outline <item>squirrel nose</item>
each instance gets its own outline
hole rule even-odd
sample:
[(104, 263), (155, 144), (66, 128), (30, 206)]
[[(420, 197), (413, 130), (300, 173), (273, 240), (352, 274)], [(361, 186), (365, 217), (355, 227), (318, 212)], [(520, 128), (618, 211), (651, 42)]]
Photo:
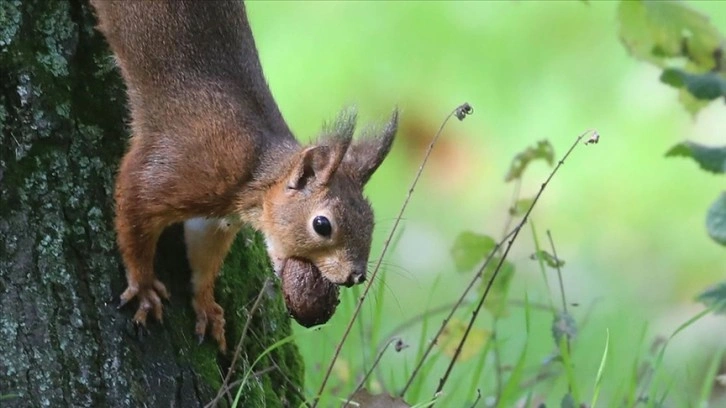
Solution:
[(346, 287), (350, 287), (356, 284), (358, 284), (363, 283), (366, 279), (366, 275), (364, 271), (353, 271), (348, 277), (348, 278), (345, 284)]

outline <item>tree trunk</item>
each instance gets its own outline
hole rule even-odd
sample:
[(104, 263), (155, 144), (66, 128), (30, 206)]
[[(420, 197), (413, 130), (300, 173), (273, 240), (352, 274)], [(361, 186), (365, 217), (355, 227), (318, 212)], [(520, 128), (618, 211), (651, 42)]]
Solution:
[[(0, 0), (0, 279), (0, 404), (4, 407), (46, 406), (51, 407), (177, 407), (200, 406), (209, 402), (219, 389), (253, 302), (271, 270), (261, 239), (254, 231), (244, 230), (235, 242), (217, 285), (217, 301), (224, 307), (230, 353), (220, 356), (212, 340), (198, 346), (194, 334), (194, 314), (190, 305), (189, 272), (179, 225), (167, 230), (160, 240), (155, 272), (173, 293), (162, 324), (150, 319), (149, 334), (140, 340), (130, 322), (136, 305), (117, 311), (118, 297), (126, 283), (113, 228), (113, 179), (127, 142), (125, 89), (102, 36), (94, 28), (95, 20), (86, 1)], [(278, 347), (251, 369), (254, 374), (242, 386), (242, 406), (297, 406), (301, 402), (302, 362), (294, 344)], [(274, 286), (262, 295), (262, 303), (252, 319), (233, 381), (239, 380), (266, 348), (291, 333), (290, 322), (276, 281)]]

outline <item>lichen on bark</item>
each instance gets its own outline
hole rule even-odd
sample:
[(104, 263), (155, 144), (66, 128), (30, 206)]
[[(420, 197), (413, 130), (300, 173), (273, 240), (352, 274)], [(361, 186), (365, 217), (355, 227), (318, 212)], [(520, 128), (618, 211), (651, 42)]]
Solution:
[[(198, 406), (209, 401), (217, 391), (231, 356), (220, 356), (210, 341), (198, 347), (194, 334), (194, 315), (189, 303), (189, 277), (179, 225), (169, 229), (160, 240), (156, 271), (172, 292), (172, 299), (165, 307), (165, 323), (150, 323), (150, 336), (139, 342), (129, 322), (133, 309), (116, 311), (118, 296), (125, 287), (124, 271), (117, 252), (113, 227), (113, 180), (127, 140), (125, 91), (102, 37), (93, 29), (94, 19), (86, 1), (5, 0), (0, 2), (0, 205), (0, 400), (3, 407), (48, 406), (111, 407)], [(217, 285), (217, 297), (226, 312), (228, 343), (234, 345), (248, 316), (248, 309), (271, 271), (261, 238), (248, 229), (237, 238)], [(302, 379), (302, 362), (294, 344), (277, 349), (254, 370), (263, 372), (244, 385), (243, 406), (298, 406)], [(290, 334), (290, 322), (277, 287), (264, 294), (262, 306), (252, 320), (239, 367), (247, 367), (265, 348)]]

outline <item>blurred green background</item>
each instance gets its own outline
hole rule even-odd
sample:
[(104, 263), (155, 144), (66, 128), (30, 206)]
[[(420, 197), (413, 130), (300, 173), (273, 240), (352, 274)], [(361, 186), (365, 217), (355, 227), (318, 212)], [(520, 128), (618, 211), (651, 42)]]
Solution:
[[(468, 230), (500, 237), (514, 186), (503, 181), (513, 155), (542, 138), (550, 140), (559, 158), (581, 132), (595, 127), (602, 136), (598, 145), (578, 147), (546, 190), (532, 217), (543, 242), (547, 228), (552, 231), (560, 257), (567, 261), (564, 271), (568, 301), (579, 303), (572, 314), (584, 325), (574, 346), (576, 369), (585, 379), (584, 393), (590, 394), (604, 345), (606, 328), (610, 330), (612, 358), (605, 371), (604, 400), (621, 388), (637, 354), (641, 356), (655, 336), (668, 335), (680, 324), (704, 308), (693, 299), (704, 287), (726, 278), (726, 251), (707, 237), (704, 224), (706, 210), (724, 188), (724, 179), (701, 171), (692, 160), (663, 157), (667, 149), (684, 138), (712, 145), (726, 142), (726, 106), (719, 100), (693, 118), (679, 105), (677, 91), (658, 82), (659, 70), (629, 56), (618, 39), (617, 2), (540, 2), (518, 1), (484, 2), (249, 2), (248, 9), (265, 73), (284, 116), (299, 139), (307, 142), (343, 105), (357, 105), (361, 123), (382, 122), (396, 105), (402, 110), (402, 124), (391, 155), (366, 188), (376, 212), (377, 226), (371, 258), (376, 260), (430, 139), (448, 113), (463, 102), (471, 103), (475, 115), (449, 123), (426, 168), (402, 223), (403, 232), (394, 251), (387, 256), (384, 288), (365, 302), (363, 324), (368, 324), (380, 306), (384, 316), (378, 333), (356, 332), (346, 346), (333, 381), (355, 381), (382, 335), (428, 308), (453, 302), (472, 275), (456, 273), (449, 251), (457, 233)], [(709, 315), (677, 337), (666, 355), (666, 373), (673, 375), (673, 395), (686, 395), (700, 382), (705, 361), (726, 343), (726, 319)], [(306, 358), (308, 396), (316, 390), (345, 324), (356, 292), (343, 289), (342, 305), (327, 328), (305, 336), (299, 343)], [(510, 297), (544, 302), (548, 293), (536, 263), (528, 258), (534, 250), (530, 229), (524, 229), (510, 256), (517, 269)], [(390, 392), (402, 385), (420, 339), (420, 325), (402, 333), (412, 347), (385, 359), (379, 377)], [(500, 326), (506, 344), (502, 358), (512, 365), (522, 346), (524, 325), (520, 310), (514, 308)], [(532, 314), (536, 337), (528, 361), (536, 367), (554, 348), (549, 331), (551, 316), (545, 313)], [(689, 2), (709, 17), (722, 33), (726, 33), (726, 1)], [(521, 196), (533, 196), (551, 169), (539, 161), (526, 172)], [(432, 392), (447, 360), (444, 356), (429, 374)], [(546, 395), (562, 395), (564, 384), (538, 390)], [(429, 336), (441, 321), (435, 317), (428, 328)], [(489, 380), (482, 376), (482, 392), (487, 396)], [(459, 375), (467, 377), (465, 361)], [(645, 327), (645, 344), (638, 342)], [(453, 394), (456, 380), (446, 390)]]

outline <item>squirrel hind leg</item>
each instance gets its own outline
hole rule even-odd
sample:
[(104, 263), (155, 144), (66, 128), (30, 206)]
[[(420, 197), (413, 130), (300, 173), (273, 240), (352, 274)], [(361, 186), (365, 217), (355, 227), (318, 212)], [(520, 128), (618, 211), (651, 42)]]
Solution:
[(146, 326), (147, 315), (150, 311), (155, 318), (161, 323), (163, 314), (162, 300), (167, 300), (171, 296), (163, 283), (157, 279), (154, 273), (153, 266), (156, 244), (163, 227), (161, 223), (151, 222), (129, 221), (135, 216), (126, 211), (118, 211), (116, 219), (116, 226), (118, 237), (118, 241), (126, 271), (127, 287), (120, 297), (119, 309), (133, 299), (137, 299), (139, 305), (133, 319), (134, 323), (141, 326)]
[(193, 218), (184, 222), (184, 234), (187, 251), (187, 256), (192, 273), (191, 284), (192, 282), (193, 296), (192, 305), (197, 316), (195, 331), (201, 344), (207, 332), (216, 340), (222, 353), (226, 351), (225, 324), (224, 311), (220, 305), (216, 303), (214, 295), (214, 285), (227, 253), (237, 233), (241, 227), (241, 223), (225, 219), (211, 218)]

